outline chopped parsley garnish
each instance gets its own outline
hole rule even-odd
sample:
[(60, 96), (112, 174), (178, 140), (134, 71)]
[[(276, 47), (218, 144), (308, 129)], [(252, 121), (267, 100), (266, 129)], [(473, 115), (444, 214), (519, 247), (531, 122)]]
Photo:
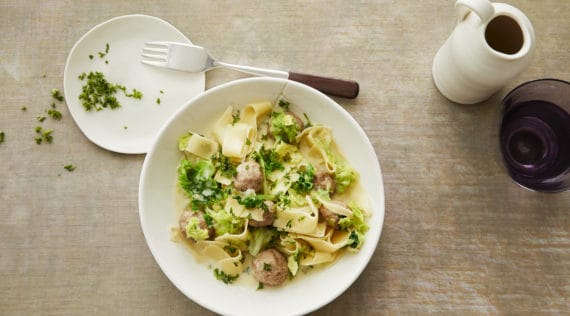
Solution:
[(36, 119), (40, 122), (41, 122), (45, 121), (46, 117), (44, 116), (37, 116)]
[(3, 143), (5, 138), (5, 132), (1, 131), (0, 134), (0, 143)]
[(88, 111), (94, 110), (99, 111), (105, 108), (115, 109), (121, 106), (115, 96), (118, 90), (122, 90), (126, 97), (131, 97), (137, 99), (142, 99), (143, 94), (134, 88), (132, 93), (128, 93), (126, 87), (122, 85), (109, 83), (102, 72), (91, 72), (88, 74), (83, 73), (77, 77), (83, 81), (87, 78), (87, 83), (83, 85), (82, 92), (79, 97), (85, 110)]
[(162, 90), (158, 91), (162, 94), (164, 94), (164, 90), (160, 89)]
[(286, 207), (290, 206), (291, 202), (290, 196), (282, 192), (276, 196), (277, 205), (282, 208), (286, 208)]
[(272, 200), (275, 198), (271, 195), (257, 195), (251, 194), (253, 195), (248, 195), (244, 197), (237, 195), (233, 197), (238, 201), (239, 204), (243, 205), (247, 208), (260, 208), (264, 210), (265, 211), (269, 211), (268, 207), (266, 203), (263, 203), (267, 200)]
[(127, 130), (125, 129), (128, 129), (128, 126), (125, 125), (124, 124), (123, 129)]
[(296, 141), (296, 137), (301, 130), (301, 126), (300, 126), (292, 115), (281, 111), (271, 112), (270, 130), (273, 136), (277, 140), (281, 140), (289, 144), (294, 144)]
[(213, 220), (212, 216), (207, 213), (204, 213), (203, 216), (205, 222), (208, 227), (213, 227)]
[(188, 160), (182, 160), (178, 168), (178, 182), (182, 189), (184, 189), (191, 200), (191, 206), (192, 210), (196, 210), (203, 209), (208, 206), (211, 206), (225, 198), (226, 194), (219, 183), (214, 180), (215, 167), (209, 160), (202, 160), (194, 164)]
[(267, 263), (264, 263), (263, 266), (263, 270), (266, 271), (272, 271), (272, 265)]
[(259, 283), (257, 289), (258, 290), (260, 290), (264, 288), (264, 284), (260, 282)]
[(27, 112), (27, 107), (26, 106), (22, 106), (21, 109), (21, 111), (25, 112), (26, 110)]
[(52, 119), (57, 120), (61, 120), (62, 116), (61, 112), (53, 108), (47, 110), (47, 113)]
[(279, 159), (279, 155), (273, 150), (266, 150), (263, 146), (259, 151), (254, 154), (254, 158), (260, 165), (266, 174), (270, 173), (275, 170), (283, 170), (284, 168), (283, 163)]
[(138, 91), (137, 89), (133, 89), (133, 91), (132, 93), (128, 93), (126, 87), (122, 85), (117, 84), (116, 87), (120, 90), (126, 95), (124, 96), (131, 97), (137, 99), (141, 99), (143, 95), (142, 92)]
[(53, 98), (61, 102), (64, 101), (64, 97), (60, 94), (60, 92), (57, 88), (53, 88), (55, 89), (52, 89), (51, 94)]
[(39, 135), (35, 138), (36, 144), (40, 144), (45, 141), (47, 143), (52, 143), (53, 139), (53, 138), (52, 134), (53, 130), (45, 130), (40, 126), (36, 126), (35, 129), (36, 134), (38, 134)]
[(229, 244), (225, 246), (224, 247), (224, 251), (225, 249), (228, 253), (232, 254), (235, 254), (237, 252), (237, 248), (234, 246), (230, 244)]
[(357, 248), (360, 243), (359, 238), (359, 237), (356, 231), (352, 231), (349, 237), (349, 240), (347, 244), (352, 248)]
[(88, 111), (94, 110), (99, 111), (105, 108), (115, 109), (121, 106), (114, 96), (117, 91), (117, 86), (107, 81), (102, 72), (90, 72), (86, 77), (84, 73), (78, 77), (83, 81), (87, 77), (87, 82), (82, 88), (82, 92), (79, 97), (85, 110)]
[(89, 55), (89, 59), (91, 59), (92, 60), (94, 56), (91, 54)]
[(228, 178), (232, 178), (236, 176), (237, 174), (236, 167), (231, 161), (228, 157), (224, 156), (221, 152), (218, 152), (212, 156), (212, 162), (217, 170), (219, 170), (221, 174), (222, 175)]
[(109, 44), (107, 43), (105, 48), (105, 52), (98, 52), (98, 54), (101, 59), (107, 55), (109, 51)]
[(287, 101), (283, 99), (281, 99), (278, 101), (278, 105), (284, 109), (285, 111), (289, 111), (289, 109), (290, 103)]
[(141, 100), (139, 99), (141, 99), (143, 95), (142, 92), (138, 91), (137, 89), (133, 89), (133, 92), (130, 94), (126, 93), (125, 95), (128, 97), (132, 97), (133, 98)]
[(299, 179), (295, 182), (293, 183), (291, 187), (297, 191), (303, 193), (308, 192), (313, 188), (314, 174), (314, 169), (312, 165), (308, 165), (305, 169), (306, 170), (301, 170), (299, 173)]
[(54, 131), (52, 130), (42, 131), (42, 135), (44, 139), (47, 143), (52, 143), (53, 139), (53, 136), (50, 134)]
[(76, 168), (76, 167), (70, 164), (68, 164), (64, 166), (64, 170), (65, 169), (70, 172), (73, 172)]
[(226, 284), (230, 284), (234, 282), (239, 276), (239, 274), (235, 275), (233, 275), (227, 274), (217, 268), (215, 269), (214, 270), (214, 274), (216, 278), (217, 279), (225, 283)]
[(161, 99), (159, 98), (158, 99), (157, 97), (156, 102), (159, 106), (161, 103)]
[(233, 117), (232, 124), (233, 125), (239, 121), (240, 119), (240, 111), (239, 109), (234, 113), (232, 113), (232, 119)]

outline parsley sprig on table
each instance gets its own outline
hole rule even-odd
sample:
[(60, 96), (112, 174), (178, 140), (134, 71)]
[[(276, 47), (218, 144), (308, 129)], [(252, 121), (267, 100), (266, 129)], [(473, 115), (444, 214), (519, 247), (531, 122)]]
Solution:
[(75, 166), (71, 164), (68, 164), (64, 166), (64, 170), (65, 169), (70, 172), (73, 172), (76, 168)]
[[(36, 135), (35, 142), (39, 145), (43, 143), (53, 143), (53, 129), (45, 129), (41, 126), (36, 126), (35, 129)], [(61, 112), (56, 109), (56, 102), (52, 102), (49, 108), (45, 110), (46, 115), (40, 115), (36, 116), (36, 120), (40, 123), (42, 123), (46, 120), (48, 116), (52, 119), (57, 121), (61, 120), (63, 116)], [(65, 98), (61, 94), (59, 89), (55, 88), (51, 90), (51, 94), (52, 98), (60, 102), (64, 102)], [(21, 110), (23, 111), (27, 111), (27, 107), (22, 107)]]
[(59, 89), (55, 88), (51, 90), (51, 93), (53, 98), (61, 102), (65, 101), (64, 100), (64, 98), (60, 93)]
[(53, 130), (50, 129), (46, 130), (41, 127), (41, 126), (36, 126), (35, 131), (37, 135), (36, 139), (35, 137), (36, 144), (41, 144), (42, 142), (51, 143), (53, 142), (53, 135), (52, 137)]
[(46, 110), (46, 112), (52, 119), (60, 121), (62, 117), (62, 113), (56, 109), (56, 105), (55, 103), (51, 103), (51, 108)]

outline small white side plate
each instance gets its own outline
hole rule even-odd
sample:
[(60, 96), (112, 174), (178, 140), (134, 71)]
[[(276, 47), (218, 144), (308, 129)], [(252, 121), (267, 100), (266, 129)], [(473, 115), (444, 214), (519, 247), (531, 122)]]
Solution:
[[(158, 18), (144, 15), (127, 15), (114, 18), (96, 26), (89, 31), (73, 46), (67, 60), (64, 73), (64, 92), (69, 110), (76, 123), (88, 139), (101, 147), (114, 152), (133, 154), (146, 153), (150, 148), (161, 126), (178, 108), (190, 99), (204, 91), (205, 81), (204, 73), (194, 74), (145, 65), (140, 62), (140, 57), (145, 41), (171, 41), (191, 43), (189, 39), (170, 24)], [(126, 98), (122, 92), (115, 94), (122, 107), (113, 110), (106, 108), (101, 111), (86, 111), (78, 98), (86, 81), (78, 79), (79, 74), (99, 71), (103, 73), (109, 82), (123, 85), (130, 91), (137, 89), (143, 93), (143, 99)], [(98, 52), (105, 52), (107, 42), (110, 50), (107, 55), (100, 59)], [(159, 97), (161, 104), (156, 104)]]

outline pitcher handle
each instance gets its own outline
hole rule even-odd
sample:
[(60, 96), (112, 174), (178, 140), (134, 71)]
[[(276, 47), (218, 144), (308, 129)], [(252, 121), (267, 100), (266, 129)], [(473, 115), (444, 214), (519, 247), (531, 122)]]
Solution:
[(472, 11), (478, 15), (481, 21), (481, 24), (486, 24), (494, 14), (494, 8), (492, 3), (488, 0), (457, 0), (455, 4), (455, 8), (457, 9), (458, 17), (458, 23), (462, 21), (469, 12)]

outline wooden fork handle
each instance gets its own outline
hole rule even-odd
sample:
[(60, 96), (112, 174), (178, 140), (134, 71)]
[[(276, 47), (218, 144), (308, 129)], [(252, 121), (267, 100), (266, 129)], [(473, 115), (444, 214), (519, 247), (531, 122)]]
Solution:
[(351, 99), (356, 98), (359, 92), (359, 85), (356, 81), (325, 77), (293, 72), (289, 72), (288, 80), (300, 82), (312, 87), (326, 94)]

